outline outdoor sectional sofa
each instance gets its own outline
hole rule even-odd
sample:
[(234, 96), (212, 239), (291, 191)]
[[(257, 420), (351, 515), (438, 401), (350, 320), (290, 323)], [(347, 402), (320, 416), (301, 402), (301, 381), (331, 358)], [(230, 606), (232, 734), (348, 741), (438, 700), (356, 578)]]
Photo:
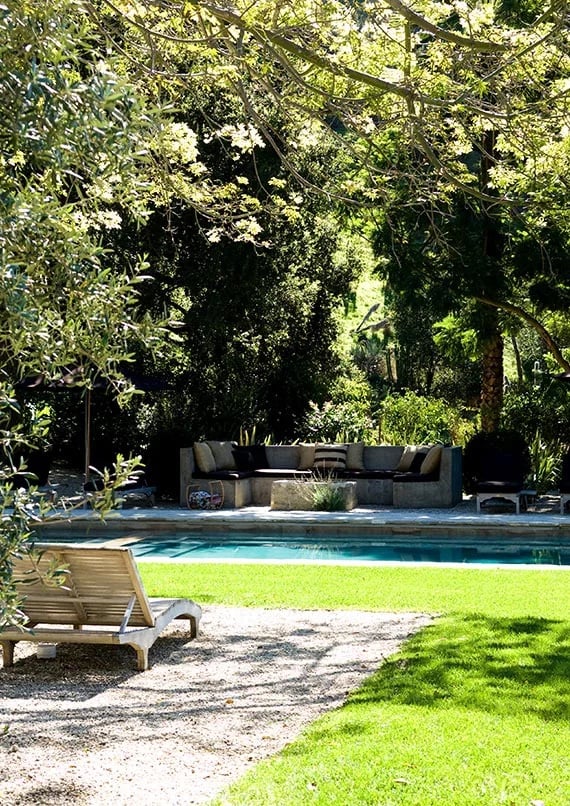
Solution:
[[(356, 481), (358, 504), (363, 505), (392, 505), (398, 508), (442, 508), (455, 506), (462, 499), (462, 452), (460, 447), (434, 446), (430, 454), (428, 446), (403, 446), (348, 444), (343, 458), (343, 446), (310, 445), (304, 444), (238, 447), (230, 442), (206, 441), (180, 450), (180, 504), (187, 505), (189, 489), (213, 490), (212, 482), (219, 482), (223, 489), (223, 507), (230, 508), (249, 506), (270, 506), (272, 481), (284, 479), (305, 479), (333, 477)], [(335, 458), (335, 449), (341, 449), (341, 459)]]

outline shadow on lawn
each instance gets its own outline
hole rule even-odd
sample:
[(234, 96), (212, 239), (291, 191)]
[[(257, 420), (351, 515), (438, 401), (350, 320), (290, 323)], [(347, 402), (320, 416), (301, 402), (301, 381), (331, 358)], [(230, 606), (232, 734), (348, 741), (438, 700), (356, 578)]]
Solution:
[(525, 713), (547, 720), (568, 720), (570, 713), (567, 682), (570, 678), (570, 623), (536, 618), (491, 618), (480, 615), (454, 616), (443, 618), (414, 636), (399, 655), (387, 660), (377, 674), (370, 678), (348, 701), (352, 705), (385, 702), (430, 707), (462, 707), (490, 712), (515, 715)]

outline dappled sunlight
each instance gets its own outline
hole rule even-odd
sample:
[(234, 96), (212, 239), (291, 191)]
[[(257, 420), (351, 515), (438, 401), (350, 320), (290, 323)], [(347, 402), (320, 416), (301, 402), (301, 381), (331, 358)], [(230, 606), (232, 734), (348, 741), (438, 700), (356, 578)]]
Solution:
[(354, 705), (385, 701), (416, 706), (477, 709), (490, 713), (509, 714), (532, 714), (548, 720), (566, 720), (570, 714), (568, 698), (568, 680), (570, 676), (570, 623), (534, 618), (519, 619), (497, 618), (473, 615), (442, 619), (423, 630), (407, 644), (405, 653), (389, 660), (349, 701)]

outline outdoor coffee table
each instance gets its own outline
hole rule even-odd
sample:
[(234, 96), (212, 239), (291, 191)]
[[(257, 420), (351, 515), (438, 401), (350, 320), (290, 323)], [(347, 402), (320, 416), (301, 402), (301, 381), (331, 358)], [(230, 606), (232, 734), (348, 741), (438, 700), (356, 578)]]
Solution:
[(356, 481), (321, 481), (290, 479), (282, 479), (273, 482), (271, 490), (271, 500), (270, 509), (287, 511), (294, 510), (314, 510), (314, 495), (317, 485), (327, 485), (342, 495), (344, 511), (352, 510), (357, 506)]

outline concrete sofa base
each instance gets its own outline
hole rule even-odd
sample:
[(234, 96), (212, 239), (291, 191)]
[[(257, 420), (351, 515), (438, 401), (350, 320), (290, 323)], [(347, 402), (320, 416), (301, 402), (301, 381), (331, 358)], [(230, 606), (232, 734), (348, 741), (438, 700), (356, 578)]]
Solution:
[[(341, 480), (356, 483), (356, 499), (359, 505), (380, 506), (393, 506), (397, 508), (446, 508), (454, 506), (462, 500), (462, 452), (460, 447), (444, 447), (442, 452), (438, 479), (433, 481), (400, 482), (391, 478), (374, 478), (374, 473), (380, 471), (395, 471), (403, 451), (403, 446), (365, 446), (363, 452), (364, 469), (351, 478), (349, 474)], [(313, 479), (311, 471), (297, 471), (300, 453), (298, 445), (272, 445), (265, 447), (269, 468), (246, 474), (236, 474), (236, 478), (222, 479), (224, 490), (224, 508), (238, 508), (251, 505), (269, 507), (271, 503), (272, 489), (274, 481), (296, 479), (300, 481)], [(200, 483), (205, 491), (209, 491), (208, 478), (200, 478), (195, 469), (193, 449), (189, 447), (180, 450), (180, 504), (186, 506), (186, 486), (191, 483)]]

